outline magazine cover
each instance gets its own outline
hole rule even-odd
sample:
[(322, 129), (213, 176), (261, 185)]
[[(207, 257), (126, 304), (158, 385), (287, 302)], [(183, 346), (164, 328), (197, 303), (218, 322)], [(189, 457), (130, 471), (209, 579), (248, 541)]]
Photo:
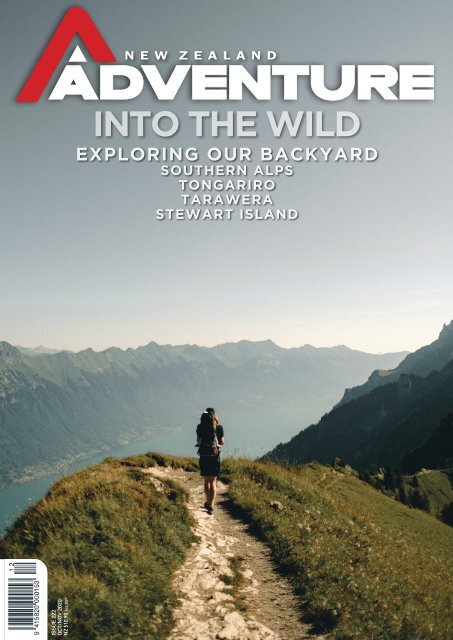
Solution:
[(0, 283), (0, 640), (218, 640), (448, 640), (453, 637), (453, 219), (451, 213), (453, 6), (449, 1), (361, 0), (95, 0), (16, 0), (2, 3), (2, 178)]

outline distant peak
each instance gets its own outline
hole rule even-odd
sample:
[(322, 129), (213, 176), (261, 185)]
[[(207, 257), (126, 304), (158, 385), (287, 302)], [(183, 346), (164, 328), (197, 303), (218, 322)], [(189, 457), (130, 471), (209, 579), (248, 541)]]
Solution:
[(326, 351), (326, 350), (339, 352), (348, 351), (348, 352), (353, 351), (352, 349), (343, 344), (324, 347), (322, 346), (320, 347), (307, 343), (299, 347), (294, 347), (297, 349), (301, 349), (309, 351)]
[(438, 340), (445, 341), (449, 341), (453, 340), (453, 319), (448, 325), (444, 324), (439, 336)]
[(19, 350), (9, 343), (5, 341), (0, 341), (0, 359), (8, 359), (19, 360), (21, 356)]
[(239, 342), (242, 343), (252, 345), (269, 347), (281, 349), (280, 348), (272, 339), (266, 339), (264, 340), (253, 341), (251, 340), (244, 340)]

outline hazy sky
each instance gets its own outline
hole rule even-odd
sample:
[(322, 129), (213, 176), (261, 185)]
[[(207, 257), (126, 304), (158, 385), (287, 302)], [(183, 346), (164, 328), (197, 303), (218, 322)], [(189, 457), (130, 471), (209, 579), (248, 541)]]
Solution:
[[(102, 0), (83, 2), (119, 60), (125, 49), (169, 49), (173, 65), (177, 50), (277, 50), (280, 62), (326, 64), (333, 80), (341, 63), (433, 63), (436, 69), (436, 101), (403, 103), (378, 100), (359, 104), (352, 99), (331, 105), (304, 94), (298, 103), (260, 102), (247, 98), (241, 103), (192, 103), (184, 90), (171, 104), (159, 104), (146, 91), (138, 100), (110, 105), (84, 102), (77, 98), (58, 103), (16, 104), (15, 97), (70, 2), (53, 0), (3, 2), (1, 19), (2, 65), (1, 119), (3, 132), (0, 276), (0, 339), (30, 347), (38, 344), (71, 349), (137, 346), (148, 342), (213, 344), (245, 338), (255, 340), (271, 338), (283, 347), (310, 343), (320, 347), (339, 344), (370, 351), (414, 349), (435, 338), (442, 325), (453, 317), (452, 117), (453, 11), (452, 1), (288, 0), (217, 1), (209, 0), (144, 1)], [(296, 223), (222, 222), (158, 222), (153, 218), (156, 206), (177, 206), (178, 192), (175, 183), (159, 176), (159, 167), (151, 164), (76, 164), (75, 147), (109, 144), (95, 139), (93, 126), (95, 109), (169, 109), (179, 114), (185, 125), (189, 109), (240, 109), (257, 109), (261, 123), (267, 109), (321, 109), (330, 114), (339, 109), (355, 110), (362, 119), (362, 131), (351, 140), (273, 139), (262, 125), (257, 139), (195, 139), (187, 126), (172, 138), (114, 139), (114, 145), (133, 146), (272, 146), (376, 146), (381, 158), (372, 164), (296, 164), (296, 177), (279, 182), (275, 206), (296, 206), (302, 214)]]

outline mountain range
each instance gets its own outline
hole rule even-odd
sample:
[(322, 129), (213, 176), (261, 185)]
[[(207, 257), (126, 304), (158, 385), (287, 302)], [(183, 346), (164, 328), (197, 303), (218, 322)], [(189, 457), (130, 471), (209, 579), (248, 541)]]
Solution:
[(398, 380), (402, 374), (408, 374), (421, 376), (425, 376), (434, 370), (440, 370), (449, 362), (453, 359), (453, 320), (448, 325), (444, 324), (442, 329), (437, 339), (430, 344), (423, 347), (414, 352), (409, 354), (392, 370), (378, 369), (373, 372), (366, 383), (346, 390), (340, 405), (366, 394), (375, 388)]
[(20, 346), (21, 345), (16, 345), (16, 348), (21, 352), (27, 355), (31, 356), (47, 354), (53, 354), (57, 353), (62, 350), (57, 349), (49, 348), (42, 345), (33, 348)]
[(430, 344), (405, 357), (398, 366), (391, 370), (380, 370), (373, 372), (366, 383), (346, 391), (341, 402), (315, 424), (302, 431), (288, 442), (279, 445), (268, 455), (272, 458), (299, 463), (315, 459), (321, 462), (327, 462), (338, 456), (353, 467), (361, 469), (376, 465), (386, 465), (412, 472), (424, 466), (439, 468), (453, 466), (452, 425), (451, 414), (453, 410), (453, 322), (443, 327), (438, 338)]
[(263, 453), (284, 437), (288, 438), (332, 407), (347, 386), (356, 385), (367, 377), (373, 369), (397, 366), (406, 353), (375, 355), (352, 350), (346, 347), (316, 348), (309, 345), (285, 350), (269, 340), (261, 342), (240, 341), (209, 348), (194, 345), (172, 346), (152, 343), (140, 348), (123, 350), (113, 347), (101, 352), (87, 349), (78, 353), (68, 352), (27, 354), (6, 342), (0, 342), (0, 439), (1, 485), (45, 473), (63, 462), (98, 451), (106, 451), (131, 441), (151, 438), (154, 447), (181, 453), (194, 453), (194, 429), (205, 406), (214, 406), (218, 411), (225, 429), (230, 452), (253, 455)]

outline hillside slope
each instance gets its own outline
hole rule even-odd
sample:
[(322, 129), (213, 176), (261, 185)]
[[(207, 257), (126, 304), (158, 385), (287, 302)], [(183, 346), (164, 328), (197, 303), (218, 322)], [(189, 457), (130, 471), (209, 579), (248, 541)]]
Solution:
[(64, 352), (28, 356), (7, 343), (0, 343), (0, 486), (28, 475), (44, 474), (60, 462), (95, 451), (112, 449), (128, 441), (160, 436), (165, 446), (180, 453), (192, 453), (194, 449), (193, 432), (201, 411), (208, 405), (221, 408), (221, 417), (237, 449), (253, 454), (264, 452), (277, 441), (276, 432), (287, 437), (328, 409), (340, 396), (345, 385), (363, 380), (376, 365), (397, 363), (405, 354), (371, 355), (341, 347), (318, 349), (307, 346), (296, 349), (282, 349), (270, 341), (256, 343), (245, 341), (211, 348), (190, 345), (171, 347), (151, 343), (144, 347), (123, 351), (115, 347), (99, 353), (89, 349), (78, 353)]
[(330, 630), (333, 638), (340, 640), (373, 640), (377, 639), (406, 640), (446, 640), (453, 636), (453, 529), (418, 509), (411, 509), (380, 493), (357, 478), (351, 471), (314, 464), (286, 469), (278, 465), (230, 460), (224, 472), (230, 483), (229, 495), (233, 503), (270, 545), (279, 565), (293, 577), (309, 619), (321, 629)]
[[(211, 545), (225, 533), (227, 513), (239, 514), (268, 545), (280, 570), (292, 579), (305, 621), (333, 640), (444, 640), (453, 637), (453, 529), (418, 509), (411, 509), (384, 495), (358, 479), (350, 469), (311, 464), (287, 469), (277, 464), (228, 459), (224, 463), (223, 479), (228, 482), (227, 510), (218, 521), (223, 527), (216, 532), (216, 514), (210, 522), (211, 534), (204, 528), (201, 534), (211, 536)], [(71, 600), (71, 638), (107, 640), (136, 637), (145, 640), (162, 640), (172, 631), (172, 609), (176, 603), (170, 583), (174, 569), (180, 565), (193, 538), (189, 526), (194, 521), (187, 515), (185, 490), (173, 481), (181, 474), (152, 474), (156, 464), (195, 469), (194, 461), (149, 453), (120, 460), (112, 459), (59, 481), (42, 501), (19, 518), (0, 544), (1, 557), (38, 557), (49, 565), (50, 607), (55, 605), (55, 598), (64, 594)], [(219, 576), (217, 563), (209, 563), (214, 548), (209, 548), (191, 563), (196, 569), (205, 568), (204, 589), (212, 589), (221, 580), (228, 585), (228, 576)], [(241, 586), (247, 578), (237, 566), (230, 575), (232, 599), (241, 598)], [(199, 491), (191, 508), (200, 510), (202, 497)], [(278, 601), (273, 601), (274, 610), (268, 618), (279, 617)], [(232, 536), (239, 524), (229, 516)], [(194, 576), (188, 575), (184, 585), (190, 585)], [(193, 616), (193, 607), (182, 610)], [(188, 484), (184, 475), (179, 483)]]
[(444, 325), (437, 339), (430, 344), (423, 347), (408, 355), (393, 369), (378, 369), (373, 372), (366, 383), (346, 390), (340, 404), (343, 404), (367, 394), (375, 388), (393, 382), (397, 382), (402, 374), (416, 375), (424, 377), (428, 375), (431, 371), (440, 370), (451, 360), (453, 360), (453, 320), (448, 324)]
[(441, 421), (438, 427), (433, 430), (429, 438), (425, 441), (423, 445), (414, 449), (406, 454), (402, 462), (402, 470), (407, 473), (412, 473), (417, 471), (423, 467), (430, 469), (435, 469), (453, 467), (453, 413), (449, 413)]
[[(166, 638), (172, 626), (171, 612), (176, 600), (171, 585), (171, 574), (184, 560), (188, 547), (195, 540), (190, 528), (191, 521), (186, 508), (187, 496), (183, 488), (163, 479), (158, 485), (152, 483), (134, 466), (111, 459), (103, 463), (86, 469), (58, 481), (40, 502), (26, 511), (16, 522), (0, 543), (1, 558), (39, 558), (47, 564), (49, 578), (49, 611), (56, 608), (57, 598), (68, 597), (70, 605), (70, 639), (75, 640), (111, 640), (123, 638), (140, 638), (144, 640), (158, 640)], [(156, 463), (149, 457), (149, 466)]]
[[(416, 471), (422, 467), (449, 466), (452, 453), (451, 429), (445, 428), (435, 438), (434, 431), (453, 410), (453, 359), (439, 371), (433, 371), (425, 377), (401, 374), (397, 382), (377, 386), (366, 394), (339, 405), (322, 417), (320, 421), (301, 432), (288, 442), (279, 445), (268, 455), (273, 459), (286, 460), (293, 464), (315, 460), (329, 462), (338, 455), (355, 468), (361, 469), (376, 465), (400, 468), (404, 465), (407, 470)], [(419, 449), (418, 455), (409, 454), (415, 449)]]

